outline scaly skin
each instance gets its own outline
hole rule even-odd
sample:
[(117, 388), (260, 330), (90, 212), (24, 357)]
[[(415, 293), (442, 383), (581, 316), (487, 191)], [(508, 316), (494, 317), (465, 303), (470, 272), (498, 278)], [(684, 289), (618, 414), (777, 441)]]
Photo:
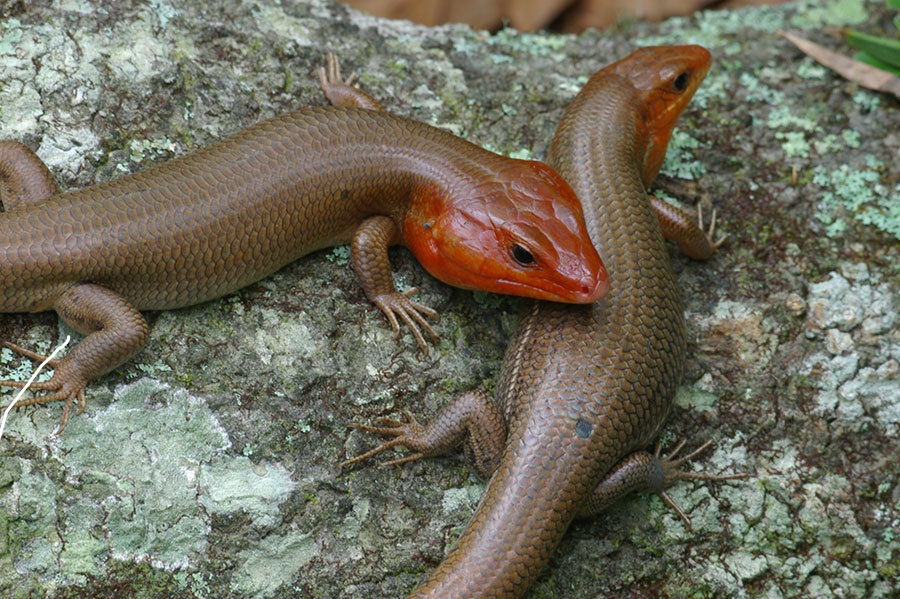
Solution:
[[(672, 215), (652, 208), (644, 187), (658, 172), (671, 129), (711, 64), (709, 52), (697, 46), (643, 49), (595, 74), (566, 111), (551, 147), (550, 162), (572, 185), (584, 205), (589, 232), (609, 271), (610, 295), (593, 305), (576, 307), (537, 301), (528, 307), (507, 350), (501, 370), (495, 413), (482, 395), (470, 393), (441, 411), (432, 423), (421, 427), (408, 414), (404, 421), (383, 420), (380, 427), (358, 427), (395, 437), (349, 463), (399, 445), (417, 452), (395, 463), (445, 452), (463, 441), (479, 472), (491, 476), (486, 492), (471, 522), (447, 558), (410, 597), (452, 599), (519, 597), (527, 591), (546, 563), (574, 517), (595, 511), (637, 489), (659, 490), (685, 475), (677, 469), (683, 460), (661, 459), (642, 451), (657, 436), (669, 412), (682, 374), (685, 350), (685, 328), (682, 303), (659, 222), (669, 223)], [(698, 257), (711, 256), (716, 246), (698, 225), (681, 223), (665, 227)]]
[[(444, 131), (396, 116), (358, 108), (306, 108), (262, 122), (210, 147), (120, 179), (58, 195), (49, 171), (29, 149), (16, 142), (0, 142), (0, 192), (6, 211), (0, 214), (0, 312), (56, 311), (61, 318), (87, 337), (58, 362), (51, 380), (31, 386), (46, 393), (19, 404), (66, 400), (62, 426), (75, 399), (83, 407), (85, 385), (133, 356), (145, 343), (149, 327), (139, 311), (177, 308), (210, 300), (259, 280), (309, 252), (352, 241), (352, 263), (368, 296), (387, 316), (397, 332), (399, 317), (411, 328), (424, 352), (428, 349), (419, 327), (435, 335), (424, 317), (437, 314), (394, 290), (387, 255), (388, 245), (405, 243), (433, 276), (456, 286), (567, 302), (592, 302), (607, 291), (606, 273), (585, 229), (580, 205), (568, 184), (544, 164), (506, 158), (489, 152)], [(0, 385), (22, 386), (16, 381), (0, 381)]]

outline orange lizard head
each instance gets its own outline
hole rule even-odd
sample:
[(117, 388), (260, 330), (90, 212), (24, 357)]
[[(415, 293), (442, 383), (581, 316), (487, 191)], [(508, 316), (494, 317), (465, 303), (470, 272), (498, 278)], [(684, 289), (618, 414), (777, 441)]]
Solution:
[(592, 303), (606, 294), (609, 287), (606, 271), (586, 229), (581, 205), (571, 187), (550, 167), (540, 162), (506, 159), (505, 165), (484, 181), (470, 182), (467, 190), (454, 189), (450, 194), (429, 190), (417, 201), (405, 220), (403, 233), (406, 244), (430, 273), (446, 283), (459, 287), (568, 303)]
[(598, 73), (615, 74), (627, 80), (642, 97), (641, 107), (643, 119), (648, 131), (650, 140), (644, 162), (643, 177), (645, 186), (649, 185), (656, 176), (663, 163), (667, 145), (676, 121), (688, 104), (705, 76), (711, 64), (711, 53), (699, 45), (679, 46), (652, 46), (641, 48)]

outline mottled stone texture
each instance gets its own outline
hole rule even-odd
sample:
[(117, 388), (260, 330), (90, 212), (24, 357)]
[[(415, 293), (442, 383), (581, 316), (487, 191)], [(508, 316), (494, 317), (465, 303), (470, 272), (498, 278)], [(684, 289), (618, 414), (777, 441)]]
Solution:
[[(744, 470), (753, 478), (728, 484), (680, 483), (670, 494), (693, 519), (691, 532), (655, 497), (638, 497), (570, 529), (530, 597), (887, 597), (898, 574), (898, 427), (900, 423), (900, 255), (896, 156), (900, 153), (898, 101), (860, 89), (806, 58), (773, 32), (786, 27), (841, 51), (841, 43), (821, 30), (850, 25), (879, 35), (894, 26), (882, 3), (840, 0), (722, 13), (573, 37), (473, 32), (463, 27), (427, 29), (372, 19), (326, 2), (97, 3), (36, 1), (0, 4), (0, 137), (21, 140), (37, 150), (66, 190), (106, 180), (188, 152), (267, 117), (322, 100), (310, 73), (331, 49), (391, 111), (450, 129), (482, 145), (519, 157), (543, 157), (563, 108), (593, 71), (642, 44), (699, 43), (711, 49), (716, 62), (678, 129), (655, 190), (690, 206), (701, 198), (717, 208), (728, 243), (712, 262), (693, 262), (671, 251), (686, 307), (688, 342), (685, 378), (662, 439), (715, 440), (715, 450), (694, 467), (710, 473)], [(57, 405), (14, 412), (0, 448), (0, 595), (15, 597), (400, 597), (435, 568), (469, 520), (484, 484), (451, 458), (341, 474), (336, 463), (376, 444), (371, 436), (345, 428), (407, 407), (424, 420), (459, 392), (492, 385), (517, 314), (516, 300), (450, 289), (430, 278), (403, 249), (391, 254), (399, 283), (442, 312), (440, 343), (428, 358), (419, 357), (411, 335), (395, 342), (379, 311), (368, 304), (341, 249), (315, 254), (236, 294), (194, 308), (148, 314), (152, 329), (147, 347), (132, 361), (89, 386), (86, 413), (73, 419), (61, 440), (48, 436), (60, 416)], [(54, 314), (0, 317), (0, 337), (46, 352), (61, 337)], [(0, 352), (2, 376), (23, 375), (32, 367)]]

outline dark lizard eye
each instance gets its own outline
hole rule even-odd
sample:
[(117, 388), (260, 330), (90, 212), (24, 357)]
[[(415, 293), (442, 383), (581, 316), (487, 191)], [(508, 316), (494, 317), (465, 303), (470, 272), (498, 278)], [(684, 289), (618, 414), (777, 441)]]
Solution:
[(678, 91), (684, 91), (687, 87), (689, 80), (689, 74), (686, 72), (682, 72), (673, 82), (673, 87)]
[(515, 261), (524, 266), (532, 265), (536, 263), (534, 256), (526, 249), (520, 245), (514, 244), (512, 248), (512, 255)]

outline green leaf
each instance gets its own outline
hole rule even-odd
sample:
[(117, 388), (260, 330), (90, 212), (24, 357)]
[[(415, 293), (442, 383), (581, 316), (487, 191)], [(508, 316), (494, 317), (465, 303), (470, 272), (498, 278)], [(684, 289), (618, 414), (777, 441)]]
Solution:
[(877, 68), (891, 73), (896, 76), (900, 77), (900, 67), (896, 67), (888, 64), (877, 59), (865, 52), (858, 52), (852, 57), (856, 60)]
[(845, 34), (848, 42), (855, 47), (867, 53), (873, 57), (885, 63), (898, 67), (900, 67), (900, 40), (886, 38), (875, 36), (852, 30), (845, 30)]

